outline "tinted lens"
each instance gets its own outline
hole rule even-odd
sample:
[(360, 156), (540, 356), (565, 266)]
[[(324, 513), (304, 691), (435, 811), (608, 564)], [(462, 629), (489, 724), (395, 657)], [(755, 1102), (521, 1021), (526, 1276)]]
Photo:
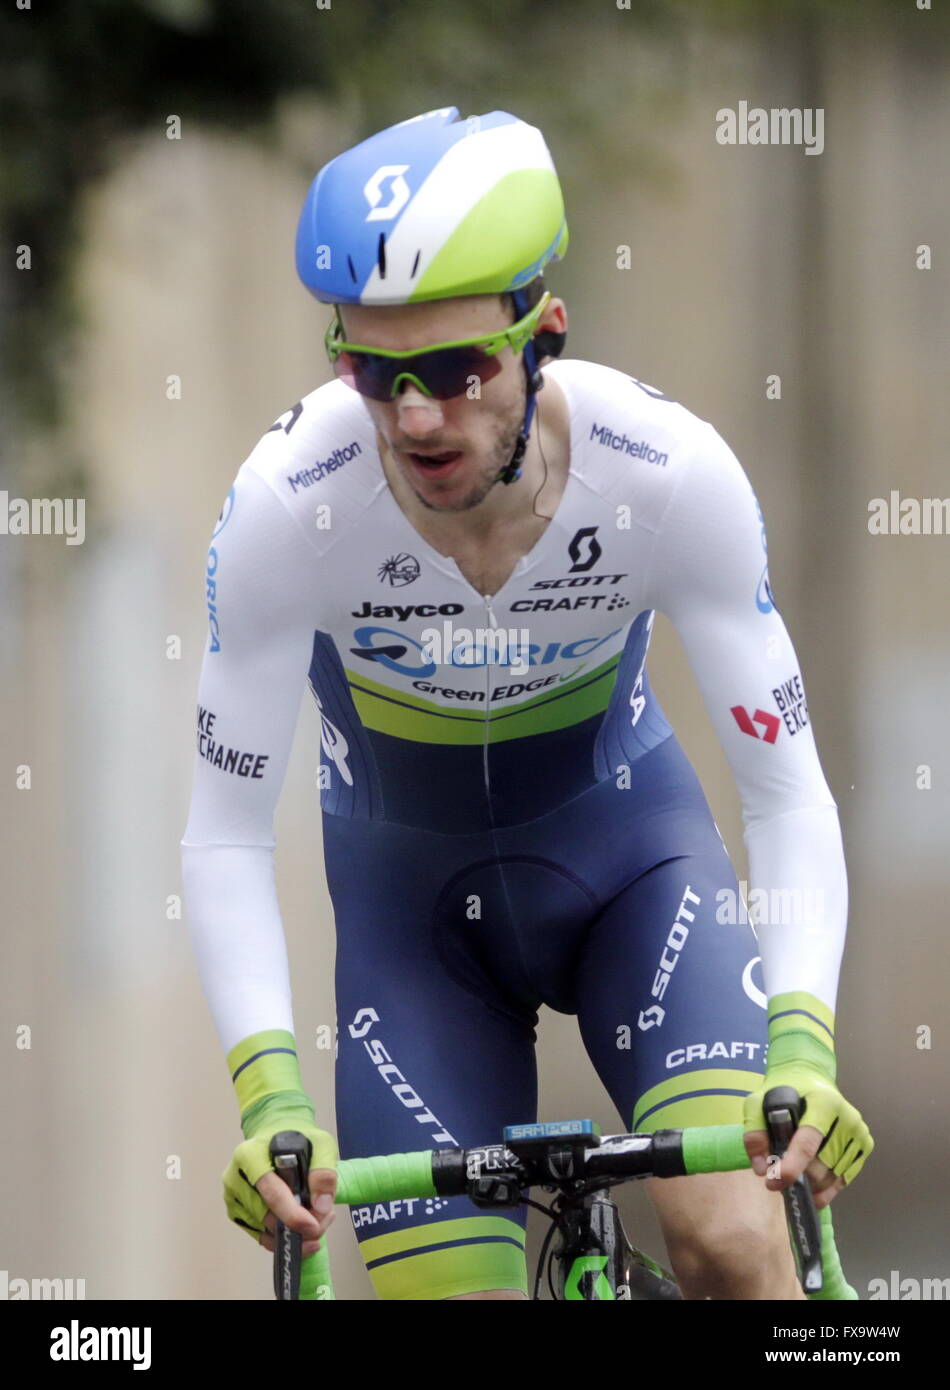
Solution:
[(489, 356), (478, 346), (470, 346), (448, 349), (420, 355), (410, 361), (416, 364), (410, 368), (422, 380), (437, 399), (445, 400), (464, 393), (475, 379), (480, 383), (488, 382), (501, 372), (501, 364), (498, 355)]
[(343, 352), (334, 363), (335, 374), (351, 388), (372, 399), (385, 401), (390, 398), (393, 374), (389, 369), (389, 359), (366, 353)]
[(392, 397), (393, 385), (402, 373), (410, 372), (421, 380), (436, 399), (445, 400), (464, 393), (474, 380), (483, 383), (495, 377), (502, 368), (497, 356), (488, 356), (478, 346), (443, 349), (399, 359), (361, 352), (343, 352), (335, 363), (336, 374), (354, 389), (372, 399), (388, 402)]

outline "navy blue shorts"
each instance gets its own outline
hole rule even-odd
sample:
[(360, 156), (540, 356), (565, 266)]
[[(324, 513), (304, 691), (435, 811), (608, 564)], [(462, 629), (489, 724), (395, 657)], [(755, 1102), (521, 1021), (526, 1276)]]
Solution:
[[(545, 817), (503, 830), (448, 835), (377, 821), (323, 816), (325, 859), (337, 930), (337, 1133), (342, 1157), (499, 1142), (503, 1126), (536, 1119), (535, 1027), (540, 1004), (577, 1016), (583, 1044), (618, 1112), (620, 1130), (741, 1122), (743, 1098), (761, 1083), (766, 1045), (766, 1009), (755, 937), (741, 910), (736, 877), (693, 769), (673, 735), (634, 763), (629, 787), (605, 780)], [(387, 1299), (438, 1299), (486, 1288), (525, 1288), (524, 1209), (493, 1214), (456, 1197), (391, 1203), (351, 1210), (357, 1236), (378, 1295)]]

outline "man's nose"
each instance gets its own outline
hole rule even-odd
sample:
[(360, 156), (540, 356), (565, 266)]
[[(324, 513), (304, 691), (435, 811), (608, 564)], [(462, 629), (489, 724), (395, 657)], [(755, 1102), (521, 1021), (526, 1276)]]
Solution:
[(444, 423), (444, 418), (441, 402), (425, 395), (410, 382), (405, 381), (398, 393), (396, 399), (399, 426), (411, 435), (419, 435), (440, 429)]

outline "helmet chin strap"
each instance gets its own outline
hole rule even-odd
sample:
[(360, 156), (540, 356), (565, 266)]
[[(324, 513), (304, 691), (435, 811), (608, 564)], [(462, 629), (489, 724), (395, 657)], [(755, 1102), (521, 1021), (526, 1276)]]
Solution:
[[(525, 344), (522, 352), (524, 369), (527, 381), (527, 398), (525, 415), (513, 454), (507, 465), (498, 474), (495, 481), (507, 484), (521, 477), (523, 460), (527, 448), (532, 420), (536, 405), (536, 394), (546, 384), (537, 364), (537, 355), (533, 339)], [(517, 319), (522, 317), (528, 310), (524, 290), (515, 290), (513, 296)]]

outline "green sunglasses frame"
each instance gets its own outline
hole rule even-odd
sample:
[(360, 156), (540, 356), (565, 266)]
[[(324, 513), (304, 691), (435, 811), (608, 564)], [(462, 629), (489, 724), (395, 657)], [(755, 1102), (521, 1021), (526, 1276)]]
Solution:
[[(343, 352), (348, 351), (374, 356), (405, 360), (452, 348), (478, 346), (489, 356), (495, 355), (508, 345), (516, 352), (520, 352), (531, 337), (544, 310), (551, 299), (551, 291), (546, 291), (539, 302), (521, 319), (507, 328), (477, 337), (437, 343), (410, 350), (390, 350), (347, 342), (342, 337), (342, 325), (338, 315), (334, 317), (325, 334), (325, 345), (330, 362), (335, 364)], [(433, 396), (431, 392), (421, 380), (410, 371), (401, 373), (394, 379), (392, 391), (394, 396), (400, 383), (407, 377), (426, 395)]]

